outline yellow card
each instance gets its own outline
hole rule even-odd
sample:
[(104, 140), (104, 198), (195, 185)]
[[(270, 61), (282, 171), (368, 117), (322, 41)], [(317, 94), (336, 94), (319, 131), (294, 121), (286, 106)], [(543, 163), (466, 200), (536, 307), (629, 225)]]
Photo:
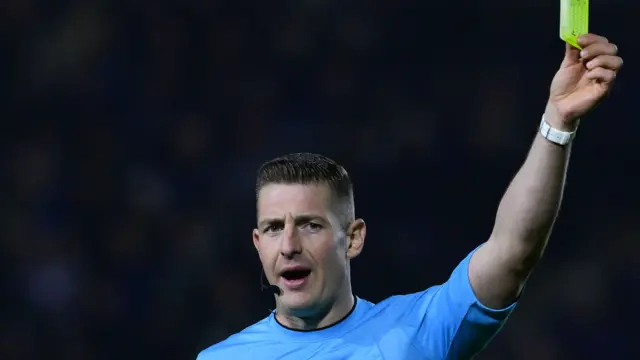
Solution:
[(577, 38), (582, 35), (588, 33), (589, 0), (560, 0), (560, 38), (566, 42), (577, 48), (582, 49), (577, 42)]

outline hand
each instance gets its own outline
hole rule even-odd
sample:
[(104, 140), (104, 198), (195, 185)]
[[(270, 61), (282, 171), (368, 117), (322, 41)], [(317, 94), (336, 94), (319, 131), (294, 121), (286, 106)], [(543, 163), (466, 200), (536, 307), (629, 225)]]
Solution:
[(566, 43), (565, 58), (551, 83), (550, 94), (545, 116), (550, 125), (563, 131), (574, 131), (578, 124), (579, 118), (586, 114), (591, 110), (604, 98), (611, 88), (618, 72), (622, 66), (623, 62), (622, 58), (617, 55), (618, 48), (603, 37), (592, 34), (585, 34), (578, 39), (578, 43), (583, 47), (582, 51)]

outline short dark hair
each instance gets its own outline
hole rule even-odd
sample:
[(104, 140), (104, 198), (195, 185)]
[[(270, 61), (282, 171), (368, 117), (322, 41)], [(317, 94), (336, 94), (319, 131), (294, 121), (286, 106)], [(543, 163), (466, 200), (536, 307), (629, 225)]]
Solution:
[(286, 155), (267, 161), (259, 168), (256, 183), (256, 198), (258, 198), (260, 190), (266, 185), (271, 184), (325, 184), (329, 186), (335, 198), (341, 206), (341, 221), (345, 227), (354, 218), (353, 209), (353, 185), (345, 168), (326, 156), (312, 153), (294, 153)]

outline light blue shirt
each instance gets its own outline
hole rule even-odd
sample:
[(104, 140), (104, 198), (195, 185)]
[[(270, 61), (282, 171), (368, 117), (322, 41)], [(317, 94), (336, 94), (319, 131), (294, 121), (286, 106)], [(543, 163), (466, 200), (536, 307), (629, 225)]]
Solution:
[(285, 328), (276, 321), (274, 313), (255, 324), (200, 353), (197, 360), (304, 360), (308, 359), (327, 360), (361, 359), (366, 360), (405, 360), (409, 359), (448, 360), (469, 359), (482, 350), (499, 331), (517, 303), (501, 310), (490, 309), (479, 303), (472, 290), (468, 276), (468, 267), (472, 252), (459, 264), (445, 283), (414, 294), (393, 296), (377, 304), (358, 298), (353, 310), (344, 320), (327, 328), (311, 331), (297, 331)]

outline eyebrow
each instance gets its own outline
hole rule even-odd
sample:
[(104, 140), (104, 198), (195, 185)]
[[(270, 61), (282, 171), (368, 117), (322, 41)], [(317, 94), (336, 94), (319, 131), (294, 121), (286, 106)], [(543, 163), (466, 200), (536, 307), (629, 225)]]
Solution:
[[(324, 218), (318, 215), (302, 214), (294, 217), (294, 223), (298, 225), (300, 224), (307, 223), (311, 221), (319, 221), (323, 223), (328, 222)], [(267, 225), (280, 224), (285, 222), (284, 218), (265, 218), (258, 223), (258, 228), (262, 228)]]

